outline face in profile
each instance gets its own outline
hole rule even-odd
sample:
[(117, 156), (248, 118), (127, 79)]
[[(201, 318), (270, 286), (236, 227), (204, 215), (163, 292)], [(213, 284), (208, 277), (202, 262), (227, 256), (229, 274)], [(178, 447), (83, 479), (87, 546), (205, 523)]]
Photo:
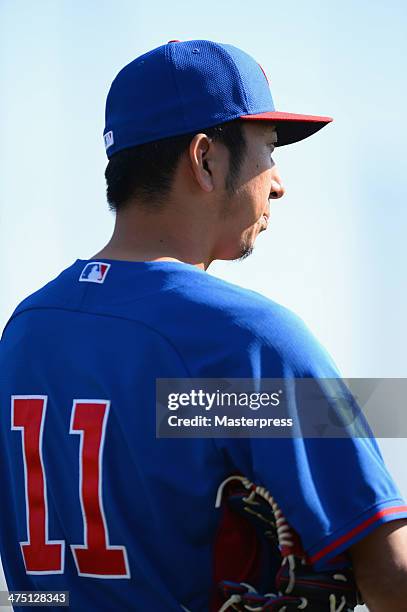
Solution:
[(252, 252), (258, 235), (267, 229), (268, 221), (270, 214), (270, 199), (281, 198), (284, 194), (284, 189), (272, 156), (277, 138), (276, 130), (272, 125), (254, 121), (243, 122), (243, 129), (247, 145), (246, 153), (233, 189), (224, 193), (224, 205), (221, 209), (220, 218), (221, 228), (218, 251), (215, 258), (232, 260), (247, 258)]

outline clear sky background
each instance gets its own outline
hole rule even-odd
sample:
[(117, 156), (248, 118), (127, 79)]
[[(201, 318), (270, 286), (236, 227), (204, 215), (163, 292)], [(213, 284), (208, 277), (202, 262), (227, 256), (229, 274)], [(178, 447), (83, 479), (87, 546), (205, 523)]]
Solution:
[[(301, 316), (333, 356), (345, 377), (407, 377), (406, 274), (407, 180), (405, 146), (407, 132), (405, 117), (407, 90), (405, 74), (407, 6), (403, 0), (345, 0), (341, 2), (310, 0), (258, 0), (254, 3), (225, 0), (146, 2), (123, 0), (0, 0), (0, 275), (0, 329), (18, 302), (79, 258), (89, 258), (109, 240), (115, 219), (106, 206), (103, 174), (106, 164), (102, 135), (104, 124), (104, 104), (109, 85), (120, 68), (137, 56), (172, 39), (206, 38), (239, 46), (256, 58), (268, 74), (277, 110), (334, 116), (334, 122), (306, 141), (276, 150), (274, 157), (286, 186), (285, 198), (273, 203), (269, 230), (260, 235), (254, 254), (242, 263), (216, 262), (208, 272), (258, 291), (294, 310)], [(405, 439), (381, 441), (385, 457), (406, 496), (407, 483)]]

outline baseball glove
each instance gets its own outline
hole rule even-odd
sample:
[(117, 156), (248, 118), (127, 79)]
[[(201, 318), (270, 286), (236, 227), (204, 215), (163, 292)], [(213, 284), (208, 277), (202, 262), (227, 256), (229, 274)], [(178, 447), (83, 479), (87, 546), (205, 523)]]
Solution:
[(223, 507), (223, 517), (215, 550), (215, 579), (219, 588), (218, 596), (214, 598), (213, 609), (223, 612), (227, 610), (248, 611), (290, 612), (296, 610), (309, 610), (313, 612), (350, 612), (361, 602), (351, 569), (334, 569), (330, 571), (315, 571), (309, 561), (297, 533), (288, 523), (274, 498), (264, 487), (256, 486), (243, 476), (230, 476), (219, 486), (215, 507)]

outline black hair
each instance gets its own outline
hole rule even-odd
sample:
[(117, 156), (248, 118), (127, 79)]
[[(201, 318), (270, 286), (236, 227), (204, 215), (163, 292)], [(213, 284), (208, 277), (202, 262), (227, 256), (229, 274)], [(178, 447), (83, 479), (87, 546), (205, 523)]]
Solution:
[(192, 139), (197, 133), (204, 133), (213, 140), (222, 144), (228, 149), (230, 162), (225, 187), (231, 193), (234, 189), (235, 185), (246, 150), (246, 143), (241, 120), (235, 120), (212, 127), (195, 131), (191, 133), (143, 144), (120, 151), (111, 157), (105, 171), (107, 200), (109, 204), (109, 209), (116, 212), (128, 205), (133, 198), (137, 198), (143, 206), (160, 208), (164, 205), (164, 201), (171, 188), (173, 178), (181, 156), (187, 150)]

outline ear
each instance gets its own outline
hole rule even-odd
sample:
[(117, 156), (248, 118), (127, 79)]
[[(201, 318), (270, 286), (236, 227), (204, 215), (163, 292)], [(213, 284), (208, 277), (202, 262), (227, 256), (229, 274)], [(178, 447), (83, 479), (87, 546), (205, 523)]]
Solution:
[(193, 174), (196, 181), (203, 190), (207, 192), (213, 191), (214, 187), (214, 182), (211, 168), (212, 164), (211, 153), (211, 141), (205, 133), (199, 133), (194, 136), (189, 145), (189, 158)]

